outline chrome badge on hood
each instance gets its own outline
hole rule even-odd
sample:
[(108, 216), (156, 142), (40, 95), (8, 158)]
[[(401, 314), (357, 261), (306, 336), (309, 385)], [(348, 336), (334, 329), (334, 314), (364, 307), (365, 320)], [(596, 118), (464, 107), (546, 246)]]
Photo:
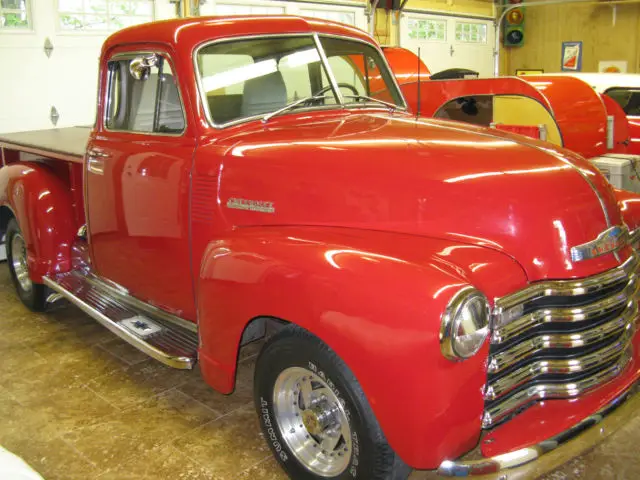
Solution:
[(616, 251), (628, 243), (629, 232), (627, 227), (614, 226), (599, 234), (597, 238), (591, 241), (571, 248), (571, 255), (572, 261), (576, 262), (593, 258)]

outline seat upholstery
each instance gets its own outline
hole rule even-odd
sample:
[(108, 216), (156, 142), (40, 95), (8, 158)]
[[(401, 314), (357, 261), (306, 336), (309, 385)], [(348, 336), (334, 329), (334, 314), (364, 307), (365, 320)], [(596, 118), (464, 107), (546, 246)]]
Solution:
[(278, 71), (255, 78), (246, 81), (244, 85), (242, 107), (242, 116), (246, 117), (274, 111), (285, 106), (287, 101), (287, 95), (286, 86), (282, 74)]

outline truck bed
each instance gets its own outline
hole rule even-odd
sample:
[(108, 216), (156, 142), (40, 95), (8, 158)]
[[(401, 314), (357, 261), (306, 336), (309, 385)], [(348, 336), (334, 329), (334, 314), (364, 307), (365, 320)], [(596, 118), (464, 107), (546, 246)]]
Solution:
[(0, 134), (0, 148), (2, 156), (2, 165), (6, 164), (5, 151), (16, 151), (39, 155), (49, 158), (82, 163), (85, 149), (91, 131), (91, 127), (71, 127), (64, 128)]

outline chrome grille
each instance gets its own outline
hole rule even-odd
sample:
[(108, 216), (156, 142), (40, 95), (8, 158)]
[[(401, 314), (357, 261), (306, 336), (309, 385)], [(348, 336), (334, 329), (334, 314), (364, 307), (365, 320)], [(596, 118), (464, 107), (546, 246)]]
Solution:
[(541, 282), (514, 294), (496, 301), (488, 367), (488, 379), (484, 394), (485, 406), (482, 428), (491, 428), (505, 421), (543, 399), (574, 398), (611, 380), (623, 370), (631, 359), (631, 341), (636, 329), (640, 283), (636, 273), (640, 264), (640, 260), (635, 254), (618, 267), (605, 273), (578, 280)]

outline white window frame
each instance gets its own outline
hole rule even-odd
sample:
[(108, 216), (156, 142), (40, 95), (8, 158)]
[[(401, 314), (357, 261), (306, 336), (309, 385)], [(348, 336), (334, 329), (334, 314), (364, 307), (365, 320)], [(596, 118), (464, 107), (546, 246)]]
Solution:
[[(0, 26), (0, 33), (23, 32), (31, 32), (33, 29), (32, 4), (32, 0), (24, 0), (25, 2), (26, 9), (27, 25), (25, 26), (12, 27)], [(0, 15), (8, 13), (22, 13), (22, 11), (13, 9), (2, 8), (0, 3)]]
[[(485, 45), (488, 43), (489, 33), (489, 26), (485, 22), (481, 21), (474, 21), (470, 19), (456, 19), (454, 22), (453, 32), (454, 34), (454, 38), (453, 40), (457, 43), (473, 45)], [(484, 41), (473, 41), (459, 40), (457, 37), (457, 28), (459, 24), (475, 25), (479, 25), (485, 28)]]
[[(61, 12), (59, 3), (59, 0), (55, 0), (55, 29), (57, 34), (64, 35), (97, 35), (102, 36), (109, 35), (120, 29), (88, 29), (82, 28), (74, 29), (64, 28), (62, 25), (61, 16), (67, 14), (91, 15), (91, 13), (86, 10), (79, 12)], [(147, 19), (148, 17), (140, 15), (128, 15), (128, 17), (134, 17), (145, 18), (144, 22), (156, 20), (156, 0), (140, 0), (151, 4), (151, 18)], [(108, 17), (109, 13), (109, 4), (114, 0), (106, 0), (107, 6), (107, 12), (102, 14), (106, 16), (109, 25)], [(83, 4), (89, 1), (91, 0), (83, 0)], [(96, 13), (95, 16), (100, 16), (101, 14)]]
[(417, 40), (432, 43), (448, 43), (448, 24), (447, 20), (443, 20), (438, 18), (420, 17), (408, 15), (407, 18), (407, 28), (409, 28), (409, 23), (412, 21), (425, 22), (430, 21), (444, 24), (444, 39), (430, 39), (428, 38), (424, 39), (418, 38), (414, 40)]
[(361, 29), (366, 32), (368, 27), (367, 19), (365, 13), (366, 2), (346, 1), (334, 4), (297, 1), (263, 0), (207, 0), (207, 2), (200, 7), (200, 15), (216, 15), (216, 6), (218, 3), (223, 4), (233, 4), (240, 5), (281, 7), (284, 8), (284, 14), (291, 15), (301, 15), (301, 10), (322, 10), (346, 12), (355, 14), (355, 27)]

